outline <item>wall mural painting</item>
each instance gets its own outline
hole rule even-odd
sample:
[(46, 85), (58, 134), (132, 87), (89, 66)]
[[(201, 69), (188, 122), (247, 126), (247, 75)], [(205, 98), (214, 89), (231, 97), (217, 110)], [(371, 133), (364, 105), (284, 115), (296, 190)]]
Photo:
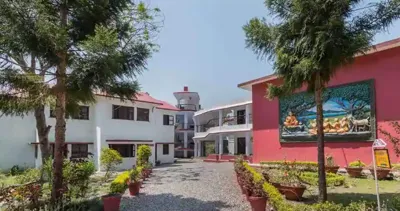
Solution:
[[(326, 140), (373, 140), (375, 136), (374, 95), (373, 80), (348, 84), (325, 89), (323, 95), (323, 106), (324, 122), (323, 124)], [(316, 108), (314, 99), (314, 95), (306, 92), (303, 92), (280, 98), (279, 102), (280, 106), (280, 131), (281, 141), (315, 141), (317, 132), (316, 127)]]

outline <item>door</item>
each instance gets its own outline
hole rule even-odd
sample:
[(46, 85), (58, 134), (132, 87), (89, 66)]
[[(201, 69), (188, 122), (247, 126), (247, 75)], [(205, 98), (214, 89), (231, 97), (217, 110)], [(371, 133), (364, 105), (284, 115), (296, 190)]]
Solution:
[(238, 110), (237, 113), (237, 124), (245, 124), (245, 110)]
[(237, 154), (241, 155), (242, 154), (246, 154), (246, 141), (244, 137), (239, 137), (241, 138), (237, 138)]

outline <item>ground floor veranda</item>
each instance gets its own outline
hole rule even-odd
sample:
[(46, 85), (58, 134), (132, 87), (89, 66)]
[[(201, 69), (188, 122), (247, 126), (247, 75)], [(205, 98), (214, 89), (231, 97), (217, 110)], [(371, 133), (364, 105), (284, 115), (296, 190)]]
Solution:
[(224, 161), (228, 161), (232, 159), (237, 155), (244, 155), (248, 157), (252, 155), (252, 131), (243, 131), (241, 132), (233, 132), (225, 133), (211, 134), (204, 138), (199, 138), (201, 139), (194, 138), (194, 157), (205, 157), (209, 159)]

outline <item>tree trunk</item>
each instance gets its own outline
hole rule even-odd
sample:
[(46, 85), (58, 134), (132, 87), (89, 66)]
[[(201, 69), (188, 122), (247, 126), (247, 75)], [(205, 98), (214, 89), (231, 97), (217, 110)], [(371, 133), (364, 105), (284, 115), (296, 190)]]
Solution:
[(315, 87), (315, 98), (317, 111), (316, 115), (317, 131), (317, 137), (318, 159), (318, 174), (319, 182), (318, 180), (319, 190), (319, 194), (318, 199), (321, 203), (322, 202), (327, 200), (326, 177), (325, 172), (325, 166), (324, 143), (323, 113), (322, 92), (322, 88), (323, 88), (321, 79), (319, 74), (318, 72), (316, 76)]
[[(63, 176), (62, 174), (65, 145), (65, 139), (66, 125), (65, 118), (66, 96), (66, 78), (67, 56), (66, 45), (63, 49), (58, 52), (59, 62), (57, 66), (56, 75), (57, 82), (55, 86), (56, 94), (56, 103), (55, 114), (56, 118), (55, 131), (55, 152), (53, 176), (52, 197), (52, 201), (55, 202), (61, 199), (63, 194)], [(67, 25), (67, 9), (65, 3), (61, 4), (60, 9), (61, 27), (65, 28)]]
[[(50, 125), (46, 126), (46, 119), (44, 109), (44, 105), (41, 106), (35, 109), (34, 113), (36, 122), (36, 126), (38, 134), (39, 142), (41, 153), (42, 162), (42, 166), (44, 165), (46, 160), (50, 158), (49, 144), (48, 135), (49, 132), (51, 127)], [(43, 171), (41, 171), (40, 181), (43, 181)]]

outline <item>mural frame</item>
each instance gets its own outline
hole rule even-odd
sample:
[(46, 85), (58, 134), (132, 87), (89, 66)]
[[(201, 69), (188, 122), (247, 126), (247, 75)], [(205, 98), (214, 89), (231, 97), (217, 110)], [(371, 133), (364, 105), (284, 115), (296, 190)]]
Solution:
[[(370, 115), (371, 135), (367, 137), (358, 136), (352, 137), (333, 137), (325, 136), (324, 138), (325, 142), (372, 142), (376, 139), (377, 135), (376, 107), (375, 79), (369, 79), (367, 80), (363, 80), (340, 84), (326, 87), (326, 89), (338, 88), (351, 85), (362, 83), (367, 83), (370, 88), (370, 101), (371, 99), (370, 108)], [(281, 98), (278, 98), (278, 119), (279, 135), (279, 139), (280, 143), (315, 143), (317, 138), (316, 135), (311, 136), (307, 137), (297, 138), (286, 138), (282, 137), (282, 132), (283, 126), (281, 123), (281, 113), (282, 115), (281, 108), (282, 108), (281, 103)], [(296, 92), (292, 93), (292, 95), (307, 93), (307, 91)], [(312, 95), (314, 94), (310, 93)]]

